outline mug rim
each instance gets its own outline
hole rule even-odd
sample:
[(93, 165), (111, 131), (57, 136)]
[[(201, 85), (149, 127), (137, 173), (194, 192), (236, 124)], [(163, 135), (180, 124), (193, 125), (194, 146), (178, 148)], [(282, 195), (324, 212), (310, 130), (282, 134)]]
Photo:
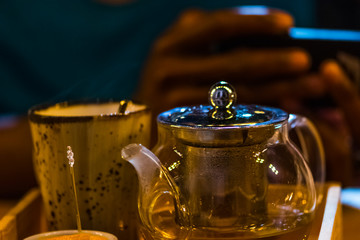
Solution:
[[(51, 237), (64, 236), (78, 233), (80, 231), (76, 230), (60, 230), (58, 231), (53, 231), (45, 232), (33, 235), (30, 236), (25, 238), (24, 240), (36, 240), (41, 239), (45, 237)], [(81, 230), (81, 232), (86, 233), (92, 234), (97, 236), (101, 236), (106, 238), (109, 240), (118, 240), (118, 238), (114, 235), (110, 233), (94, 230)]]
[(63, 116), (41, 115), (35, 111), (43, 110), (53, 106), (67, 107), (70, 106), (84, 104), (99, 104), (97, 105), (112, 103), (117, 103), (122, 100), (106, 99), (108, 100), (98, 99), (86, 99), (84, 100), (72, 100), (55, 103), (46, 103), (35, 105), (28, 110), (28, 117), (31, 122), (38, 123), (47, 123), (80, 122), (84, 122), (91, 121), (95, 119), (108, 120), (114, 120), (128, 118), (128, 117), (144, 113), (150, 113), (150, 108), (145, 104), (139, 103), (135, 101), (132, 101), (133, 104), (141, 106), (144, 106), (144, 108), (136, 111), (133, 111), (127, 114), (105, 114), (99, 115), (77, 116)]

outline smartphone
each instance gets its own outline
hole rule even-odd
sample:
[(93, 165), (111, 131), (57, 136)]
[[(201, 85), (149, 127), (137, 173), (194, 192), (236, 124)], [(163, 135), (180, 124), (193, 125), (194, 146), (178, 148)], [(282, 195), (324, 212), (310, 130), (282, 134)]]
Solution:
[(311, 55), (313, 63), (313, 68), (317, 68), (320, 64), (320, 63), (326, 59), (333, 59), (337, 60), (347, 73), (352, 81), (354, 81), (360, 88), (360, 31), (350, 30), (324, 29), (300, 28), (294, 28), (296, 27), (290, 29), (288, 39), (289, 44), (293, 46), (299, 46), (307, 50)]

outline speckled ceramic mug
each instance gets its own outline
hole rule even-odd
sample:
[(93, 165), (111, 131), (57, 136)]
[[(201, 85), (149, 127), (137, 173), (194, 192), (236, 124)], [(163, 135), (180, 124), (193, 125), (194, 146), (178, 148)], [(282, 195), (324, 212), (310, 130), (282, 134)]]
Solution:
[(65, 102), (54, 105), (36, 106), (28, 110), (33, 141), (33, 158), (34, 168), (43, 198), (46, 215), (51, 230), (72, 229), (76, 228), (75, 204), (74, 200), (67, 156), (67, 146), (71, 146), (74, 153), (75, 164), (74, 169), (82, 227), (86, 229), (100, 230), (114, 234), (120, 239), (137, 239), (137, 176), (134, 169), (121, 158), (121, 149), (128, 144), (134, 142), (148, 145), (150, 140), (151, 116), (150, 111), (145, 105), (129, 104), (124, 113), (119, 114), (119, 102), (99, 102), (71, 103)]

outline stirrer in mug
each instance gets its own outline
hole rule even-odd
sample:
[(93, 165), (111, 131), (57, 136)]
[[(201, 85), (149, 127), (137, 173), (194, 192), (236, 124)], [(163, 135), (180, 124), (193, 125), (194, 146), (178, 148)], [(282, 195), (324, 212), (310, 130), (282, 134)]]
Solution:
[(121, 115), (125, 115), (126, 114), (126, 110), (128, 106), (132, 104), (132, 101), (130, 100), (121, 100), (119, 103), (118, 113)]
[(67, 157), (69, 161), (70, 169), (70, 173), (72, 180), (72, 184), (74, 196), (74, 198), (76, 206), (76, 213), (77, 227), (79, 232), (81, 232), (81, 222), (80, 218), (78, 201), (76, 189), (75, 179), (74, 172), (74, 165), (75, 161), (74, 158), (74, 154), (70, 146), (67, 146)]

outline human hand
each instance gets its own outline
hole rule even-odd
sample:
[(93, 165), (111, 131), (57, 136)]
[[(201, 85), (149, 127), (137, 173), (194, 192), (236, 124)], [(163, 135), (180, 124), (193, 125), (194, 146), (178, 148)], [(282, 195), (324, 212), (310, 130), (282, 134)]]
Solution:
[(298, 91), (299, 87), (306, 86), (301, 83), (307, 79), (274, 83), (265, 82), (270, 78), (283, 78), (294, 79), (308, 70), (310, 63), (308, 55), (300, 49), (291, 48), (271, 49), (252, 49), (244, 47), (240, 47), (226, 52), (214, 53), (213, 47), (221, 42), (233, 37), (282, 34), (286, 33), (293, 24), (293, 18), (288, 14), (278, 10), (268, 9), (266, 15), (249, 15), (239, 14), (241, 8), (207, 12), (197, 10), (189, 10), (183, 13), (175, 24), (156, 41), (144, 71), (137, 98), (151, 107), (155, 115), (165, 110), (176, 106), (200, 104), (206, 103), (209, 87), (214, 83), (220, 80), (230, 81), (235, 87), (238, 93), (238, 102), (245, 103), (264, 103), (270, 101), (277, 101), (284, 92), (291, 95), (299, 92), (302, 93), (307, 91)]
[[(353, 178), (354, 170), (354, 149), (360, 149), (360, 97), (357, 86), (352, 82), (350, 80), (338, 64), (334, 61), (327, 61), (322, 64), (320, 71), (323, 80), (327, 87), (327, 92), (331, 95), (337, 106), (336, 112), (334, 112), (330, 118), (325, 116), (318, 123), (318, 127), (324, 143), (326, 154), (329, 175), (336, 180), (340, 180), (346, 185), (352, 185), (355, 183)], [(325, 121), (330, 119), (332, 121)]]
[(354, 153), (353, 149), (360, 149), (360, 97), (357, 91), (357, 87), (350, 80), (338, 64), (335, 61), (329, 60), (321, 64), (319, 73), (313, 82), (308, 81), (308, 89), (313, 88), (313, 92), (318, 92), (320, 97), (327, 95), (331, 97), (335, 104), (320, 108), (312, 108), (304, 103), (304, 99), (298, 98), (283, 99), (281, 107), (289, 112), (303, 115), (311, 119), (316, 126), (320, 134), (324, 146), (327, 172), (327, 180), (334, 180), (342, 182), (346, 186), (355, 184), (353, 176), (354, 172)]

